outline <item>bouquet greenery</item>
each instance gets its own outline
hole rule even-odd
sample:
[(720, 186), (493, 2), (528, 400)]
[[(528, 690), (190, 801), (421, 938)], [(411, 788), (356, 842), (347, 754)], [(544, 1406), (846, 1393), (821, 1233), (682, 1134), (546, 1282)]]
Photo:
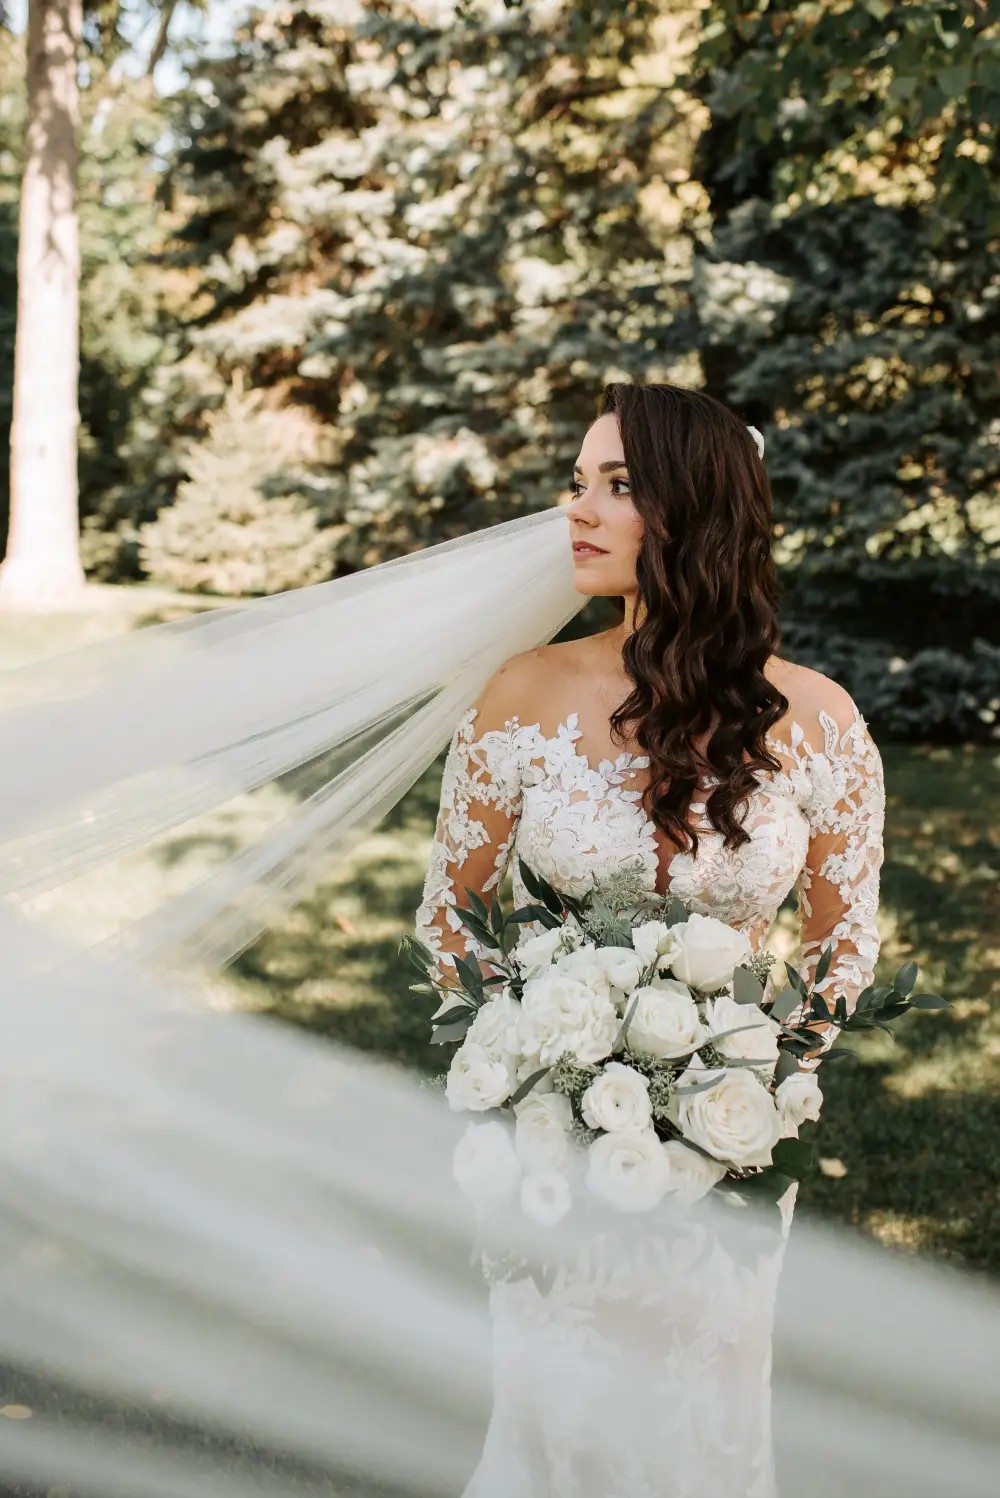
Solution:
[[(578, 1185), (620, 1211), (649, 1211), (666, 1198), (691, 1203), (714, 1189), (777, 1199), (811, 1166), (822, 1095), (815, 1072), (817, 1049), (830, 1061), (851, 1053), (831, 1048), (839, 1034), (889, 1026), (910, 1009), (946, 1007), (947, 1001), (934, 993), (914, 993), (917, 964), (906, 962), (890, 984), (870, 984), (849, 1010), (845, 995), (826, 996), (816, 991), (830, 971), (832, 947), (822, 950), (812, 987), (786, 962), (787, 986), (767, 994), (773, 955), (753, 952), (747, 935), (711, 917), (687, 910), (676, 897), (649, 896), (630, 865), (579, 899), (558, 891), (519, 859), (521, 881), (534, 903), (507, 912), (495, 895), (489, 905), (471, 889), (455, 914), (469, 933), (468, 955), (456, 957), (446, 981), (439, 957), (411, 936), (403, 940), (421, 977), (412, 989), (439, 999), (432, 1023), (434, 1044), (456, 1043), (445, 1085), (450, 1107), (481, 1116), (456, 1153), (455, 1175), (476, 1203), (488, 1209), (519, 1191), (522, 1210), (541, 1222), (557, 1222), (570, 1208)], [(513, 1111), (515, 1133), (482, 1117)], [(572, 1154), (585, 1163), (573, 1181)]]

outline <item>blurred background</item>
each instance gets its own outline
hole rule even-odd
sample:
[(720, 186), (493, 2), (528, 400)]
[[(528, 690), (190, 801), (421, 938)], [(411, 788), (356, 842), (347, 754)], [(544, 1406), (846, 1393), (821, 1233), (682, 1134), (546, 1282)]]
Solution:
[[(564, 489), (603, 382), (638, 375), (704, 388), (765, 432), (783, 590), (784, 655), (834, 676), (855, 696), (883, 753), (888, 793), (880, 977), (911, 956), (953, 1009), (913, 1017), (825, 1076), (823, 1165), (800, 1199), (893, 1245), (1000, 1270), (1000, 1025), (994, 1003), (1000, 957), (997, 814), (1000, 798), (1000, 204), (995, 136), (1000, 116), (1000, 22), (987, 0), (829, 0), (748, 7), (719, 0), (522, 0), (30, 0), (0, 0), (0, 536), (0, 668), (228, 601), (309, 585), (554, 502)], [(222, 999), (434, 1072), (443, 1060), (426, 1043), (430, 1006), (413, 995), (396, 947), (417, 906), (438, 794), (440, 760), (350, 862), (226, 972)], [(151, 888), (218, 855), (234, 829), (220, 825), (150, 861)], [(794, 903), (780, 913), (773, 949), (792, 939)], [(600, 627), (600, 605), (587, 605), (574, 630)], [(99, 897), (114, 907), (114, 875), (103, 876)]]

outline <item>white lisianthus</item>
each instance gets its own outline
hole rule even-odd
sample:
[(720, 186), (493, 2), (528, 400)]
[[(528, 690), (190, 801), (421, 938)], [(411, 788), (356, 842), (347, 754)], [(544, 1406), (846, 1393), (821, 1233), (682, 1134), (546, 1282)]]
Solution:
[(695, 1002), (686, 986), (674, 979), (659, 979), (655, 983), (636, 990), (627, 1000), (626, 1013), (637, 998), (635, 1010), (626, 1035), (626, 1042), (630, 1049), (648, 1053), (665, 1059), (682, 1056), (703, 1043), (707, 1037)]
[(446, 1083), (446, 1093), (450, 1108), (454, 1111), (483, 1111), (500, 1106), (510, 1095), (515, 1085), (515, 1069), (511, 1058), (498, 1056), (466, 1038), (452, 1059)]
[[(711, 1042), (724, 1057), (765, 1062), (766, 1066), (754, 1069), (760, 1076), (771, 1076), (778, 1059), (780, 1028), (774, 1020), (755, 1005), (739, 1003), (727, 995), (721, 995), (705, 1004), (705, 1016)], [(727, 1030), (738, 1030), (719, 1039), (714, 1038)]]
[(551, 1066), (564, 1051), (573, 1051), (583, 1063), (592, 1064), (604, 1059), (609, 1055), (619, 1027), (618, 1015), (606, 993), (595, 991), (583, 983), (554, 969), (524, 982), (519, 1029), (520, 1048), (527, 1054), (537, 1055), (541, 1066)]
[(720, 920), (694, 912), (685, 923), (673, 927), (674, 945), (670, 966), (675, 977), (702, 993), (710, 993), (732, 982), (734, 969), (746, 963), (752, 955), (752, 947), (748, 937)]
[(714, 1157), (737, 1167), (770, 1165), (773, 1147), (781, 1136), (781, 1124), (777, 1108), (770, 1094), (749, 1070), (708, 1070), (700, 1066), (690, 1066), (678, 1080), (678, 1087), (714, 1080), (714, 1085), (698, 1092), (685, 1095), (675, 1094), (670, 1105), (682, 1134)]
[(609, 1131), (645, 1129), (653, 1124), (648, 1079), (632, 1067), (612, 1060), (589, 1085), (582, 1096), (581, 1110), (584, 1121), (591, 1128)]
[(498, 1120), (469, 1124), (454, 1150), (452, 1164), (453, 1175), (463, 1193), (484, 1210), (503, 1205), (511, 1200), (522, 1174), (522, 1166), (511, 1140), (511, 1130)]
[(525, 1175), (522, 1179), (520, 1193), (520, 1205), (526, 1215), (546, 1226), (552, 1226), (564, 1217), (572, 1205), (572, 1195), (569, 1180), (556, 1170), (538, 1170)]
[(711, 1159), (677, 1140), (669, 1140), (662, 1145), (670, 1166), (669, 1192), (682, 1204), (692, 1204), (704, 1196), (726, 1175), (726, 1165)]
[(676, 946), (676, 936), (677, 926), (667, 926), (664, 922), (657, 920), (650, 920), (636, 925), (632, 933), (634, 949), (639, 958), (643, 968), (648, 968), (655, 960), (657, 964), (657, 971), (671, 966)]
[(573, 1119), (572, 1106), (568, 1096), (552, 1091), (541, 1095), (534, 1089), (526, 1098), (514, 1106), (516, 1118), (515, 1146), (522, 1161), (529, 1169), (546, 1169), (562, 1164), (569, 1151), (569, 1133)]
[(815, 1121), (819, 1119), (823, 1096), (815, 1073), (798, 1071), (784, 1078), (776, 1089), (775, 1100), (781, 1120), (783, 1137), (796, 1136), (799, 1128), (806, 1121)]
[(595, 955), (603, 970), (607, 980), (614, 989), (627, 993), (638, 986), (644, 964), (638, 954), (632, 948), (613, 946), (596, 948)]
[(649, 1129), (621, 1130), (603, 1134), (589, 1146), (587, 1184), (594, 1194), (623, 1212), (649, 1210), (660, 1202), (668, 1190), (670, 1177), (670, 1164), (655, 1130)]
[(521, 1005), (505, 987), (501, 992), (481, 1005), (464, 1039), (480, 1046), (485, 1050), (498, 1057), (506, 1057), (517, 1050), (517, 1028)]
[(533, 933), (526, 930), (522, 932), (511, 954), (523, 975), (530, 976), (545, 970), (554, 962), (559, 954), (567, 952), (579, 944), (582, 938), (579, 928), (574, 925), (567, 924)]

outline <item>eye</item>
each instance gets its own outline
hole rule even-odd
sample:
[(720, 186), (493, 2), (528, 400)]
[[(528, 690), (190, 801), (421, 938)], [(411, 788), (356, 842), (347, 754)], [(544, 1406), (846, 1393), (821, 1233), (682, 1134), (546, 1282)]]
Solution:
[[(630, 486), (628, 479), (617, 478), (610, 481), (610, 486), (616, 497), (625, 497), (630, 495)], [(569, 491), (575, 498), (584, 490), (585, 486), (574, 478), (569, 485)], [(620, 491), (616, 486), (622, 485), (624, 492)]]

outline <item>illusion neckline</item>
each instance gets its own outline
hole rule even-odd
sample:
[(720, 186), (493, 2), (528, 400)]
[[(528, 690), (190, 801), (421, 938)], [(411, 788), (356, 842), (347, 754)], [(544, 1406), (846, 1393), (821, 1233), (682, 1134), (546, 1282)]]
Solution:
[[(545, 743), (568, 742), (572, 753), (591, 773), (607, 781), (602, 766), (607, 765), (617, 768), (624, 762), (632, 769), (648, 769), (650, 762), (649, 755), (628, 750), (621, 750), (615, 757), (607, 756), (595, 766), (588, 755), (576, 747), (576, 740), (584, 736), (578, 725), (580, 711), (574, 710), (556, 724), (553, 734), (547, 734), (542, 731), (540, 720), (530, 724), (521, 724), (519, 715), (515, 714), (508, 721), (515, 724), (523, 731), (537, 730), (539, 736)], [(771, 734), (765, 734), (765, 743), (777, 753), (789, 754), (788, 746)], [(720, 784), (720, 777), (711, 774), (699, 777), (699, 786)], [(764, 770), (758, 773), (777, 775), (785, 772)], [(802, 730), (796, 722), (791, 722), (790, 727)], [(560, 736), (561, 729), (567, 729), (567, 736)]]

